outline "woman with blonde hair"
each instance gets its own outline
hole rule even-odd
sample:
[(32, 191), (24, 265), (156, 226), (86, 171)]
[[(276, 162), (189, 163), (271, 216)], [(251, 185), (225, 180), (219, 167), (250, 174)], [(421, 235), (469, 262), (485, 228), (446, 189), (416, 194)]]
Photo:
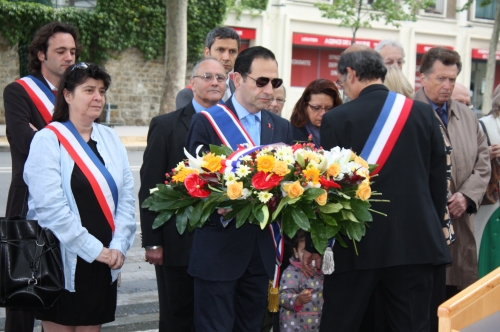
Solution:
[(390, 90), (403, 95), (408, 98), (413, 99), (414, 90), (411, 85), (402, 72), (397, 66), (393, 65), (387, 67), (387, 73), (385, 78), (384, 85)]

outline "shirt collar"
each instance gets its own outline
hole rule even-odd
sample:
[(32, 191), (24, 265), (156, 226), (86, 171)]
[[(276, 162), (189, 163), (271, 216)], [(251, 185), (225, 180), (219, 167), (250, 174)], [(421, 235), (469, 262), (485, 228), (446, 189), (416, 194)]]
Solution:
[(444, 103), (442, 107), (437, 106), (436, 104), (429, 99), (429, 102), (433, 109), (436, 110), (440, 108), (441, 108), (446, 111), (447, 111), (447, 103)]
[(196, 102), (194, 98), (192, 100), (192, 104), (194, 108), (196, 113), (200, 113), (202, 111), (206, 109), (206, 108), (201, 105), (197, 102)]
[[(251, 113), (247, 111), (237, 100), (235, 96), (235, 94), (233, 94), (232, 99), (231, 99), (237, 115), (240, 120), (247, 116), (247, 115)], [(254, 114), (258, 117), (259, 121), (261, 121), (261, 116), (262, 112), (260, 110), (259, 112)]]
[(52, 91), (57, 91), (57, 87), (56, 87), (48, 80), (44, 77), (45, 81), (48, 83), (49, 87)]

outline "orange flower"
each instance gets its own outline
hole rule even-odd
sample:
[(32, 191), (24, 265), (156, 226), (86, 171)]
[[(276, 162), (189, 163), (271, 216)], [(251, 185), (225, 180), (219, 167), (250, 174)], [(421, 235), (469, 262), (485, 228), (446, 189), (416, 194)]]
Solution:
[(356, 156), (354, 160), (354, 162), (362, 166), (363, 167), (368, 168), (369, 166), (367, 162), (362, 158), (358, 156)]
[(304, 189), (298, 180), (293, 183), (287, 183), (283, 185), (283, 189), (287, 194), (291, 199), (299, 197), (303, 194), (304, 190)]
[(323, 206), (327, 203), (327, 197), (328, 195), (326, 191), (324, 191), (324, 193), (317, 197), (315, 200), (316, 201), (318, 205)]
[(274, 156), (266, 155), (262, 155), (257, 157), (257, 169), (258, 171), (262, 171), (266, 173), (268, 173), (272, 172), (275, 164), (275, 160)]
[(341, 167), (340, 169), (340, 164), (336, 163), (334, 164), (332, 164), (328, 167), (327, 172), (328, 175), (333, 177), (337, 177), (340, 173)]
[(303, 169), (302, 173), (304, 177), (307, 181), (312, 181), (314, 185), (319, 183), (320, 170), (316, 168), (311, 166), (309, 166), (304, 170)]
[(358, 187), (358, 189), (356, 193), (356, 197), (360, 198), (361, 200), (365, 201), (370, 198), (371, 194), (371, 190), (369, 181), (366, 179), (362, 181), (362, 182)]
[(275, 161), (275, 166), (274, 164), (273, 172), (280, 176), (284, 176), (291, 172), (290, 171), (289, 167), (288, 169), (288, 164), (284, 161)]
[(222, 165), (221, 163), (222, 159), (220, 156), (217, 156), (211, 153), (209, 153), (203, 157), (204, 162), (202, 166), (202, 167), (207, 169), (211, 172), (213, 173), (218, 171), (221, 169)]
[(234, 200), (241, 197), (242, 196), (243, 184), (242, 182), (235, 181), (227, 185), (227, 197), (228, 195), (229, 199)]
[(199, 173), (198, 169), (188, 168), (187, 167), (182, 169), (174, 175), (172, 177), (172, 181), (177, 182), (184, 182), (186, 176), (192, 173), (200, 174)]

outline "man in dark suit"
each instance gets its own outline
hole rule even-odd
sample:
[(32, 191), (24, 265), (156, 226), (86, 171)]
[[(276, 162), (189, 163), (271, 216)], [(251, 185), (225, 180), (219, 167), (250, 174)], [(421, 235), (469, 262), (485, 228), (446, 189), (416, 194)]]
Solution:
[[(334, 244), (335, 271), (324, 279), (324, 304), (320, 330), (325, 331), (358, 331), (373, 291), (379, 284), (390, 331), (429, 331), (429, 309), (433, 284), (433, 265), (450, 263), (451, 258), (442, 233), (441, 222), (446, 203), (446, 166), (444, 145), (438, 122), (428, 105), (415, 100), (399, 136), (388, 158), (373, 183), (372, 190), (382, 193), (381, 198), (390, 200), (390, 204), (372, 202), (372, 209), (387, 213), (387, 217), (375, 214), (365, 236), (357, 246), (357, 255), (352, 242), (344, 237), (348, 249)], [(381, 56), (367, 47), (353, 46), (342, 54), (338, 64), (340, 84), (351, 101), (337, 107), (323, 117), (321, 129), (321, 143), (326, 150), (336, 146), (351, 148), (358, 154), (362, 151), (380, 114), (389, 92), (382, 83), (387, 72)], [(311, 258), (319, 260), (319, 255), (305, 252), (305, 270), (311, 269)], [(314, 249), (308, 242), (307, 250), (314, 253)]]
[[(190, 83), (193, 88), (194, 97), (188, 105), (171, 113), (154, 117), (151, 121), (147, 143), (140, 172), (141, 184), (139, 195), (140, 205), (150, 194), (149, 190), (166, 180), (165, 173), (169, 172), (185, 159), (184, 146), (193, 115), (218, 103), (224, 93), (226, 76), (223, 66), (216, 60), (212, 58), (205, 58), (195, 65)], [(158, 229), (153, 230), (152, 225), (157, 214), (142, 207), (140, 211), (142, 235), (142, 244), (146, 251), (145, 256), (146, 261), (155, 266), (158, 288), (160, 311), (159, 331), (193, 331), (193, 280), (187, 271), (193, 235), (187, 231), (180, 236), (175, 225), (175, 216)]]
[[(5, 111), (6, 127), (6, 132), (10, 147), (12, 163), (12, 179), (9, 191), (6, 212), (6, 217), (20, 216), (25, 218), (27, 211), (28, 189), (23, 179), (24, 165), (28, 155), (31, 142), (36, 132), (48, 125), (46, 121), (24, 87), (18, 82), (13, 82), (6, 87), (3, 94)], [(68, 67), (74, 64), (80, 53), (77, 31), (73, 26), (58, 22), (52, 22), (40, 28), (37, 32), (29, 48), (29, 59), (28, 70), (51, 94), (50, 89), (55, 94), (61, 78)], [(34, 325), (34, 315), (32, 310), (6, 308), (5, 331), (26, 332), (32, 332)], [(50, 118), (53, 110), (53, 104), (48, 114)]]
[[(220, 214), (214, 212), (202, 228), (196, 228), (188, 271), (195, 279), (195, 328), (197, 332), (208, 331), (226, 332), (237, 331), (260, 331), (265, 310), (269, 280), (273, 278), (276, 256), (272, 237), (268, 229), (261, 230), (259, 226), (247, 223), (237, 229), (234, 220), (227, 222), (222, 220)], [(282, 142), (291, 144), (293, 140), (291, 126), (288, 121), (264, 109), (272, 98), (273, 90), (281, 85), (282, 80), (278, 78), (278, 66), (273, 53), (269, 50), (262, 47), (252, 47), (241, 52), (236, 60), (234, 78), (236, 91), (226, 105), (240, 120), (256, 145)], [(221, 141), (206, 117), (197, 113), (193, 118), (186, 145), (190, 154), (195, 154), (198, 146), (203, 145), (202, 151), (209, 151), (209, 144), (222, 145)]]
[[(226, 83), (226, 90), (221, 99), (225, 102), (235, 91), (234, 81), (229, 78), (229, 74), (233, 69), (240, 45), (240, 39), (238, 33), (233, 29), (229, 27), (218, 27), (211, 30), (207, 35), (205, 40), (204, 57), (212, 57), (219, 61), (224, 67), (227, 76)], [(190, 103), (193, 98), (193, 93), (191, 85), (179, 91), (176, 97), (176, 110), (183, 107)]]

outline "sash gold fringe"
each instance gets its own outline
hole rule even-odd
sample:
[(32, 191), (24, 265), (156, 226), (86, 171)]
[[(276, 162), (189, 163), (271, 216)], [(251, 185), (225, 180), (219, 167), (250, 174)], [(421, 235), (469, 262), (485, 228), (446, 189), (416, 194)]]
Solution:
[[(271, 312), (278, 312), (279, 306), (279, 297), (278, 288), (276, 287), (271, 287), (269, 288), (268, 299), (268, 310)], [(272, 286), (272, 283), (270, 283), (270, 286)]]

